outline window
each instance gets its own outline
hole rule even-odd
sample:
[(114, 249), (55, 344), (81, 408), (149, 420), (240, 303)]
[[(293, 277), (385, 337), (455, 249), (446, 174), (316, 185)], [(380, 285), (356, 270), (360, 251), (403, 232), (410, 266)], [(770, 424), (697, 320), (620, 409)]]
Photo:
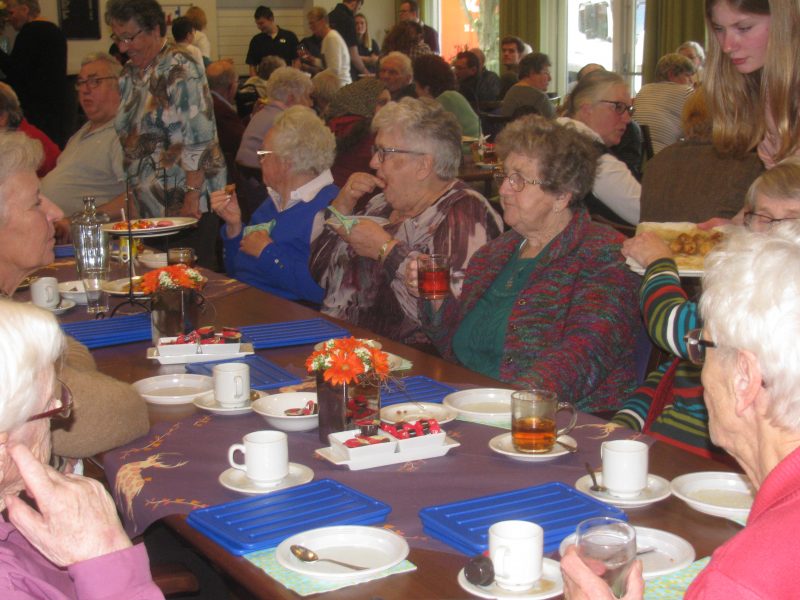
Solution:
[(478, 47), (482, 49), (486, 57), (486, 68), (497, 72), (499, 67), (499, 0), (440, 0), (440, 18), (441, 56), (450, 63), (458, 52), (471, 48)]

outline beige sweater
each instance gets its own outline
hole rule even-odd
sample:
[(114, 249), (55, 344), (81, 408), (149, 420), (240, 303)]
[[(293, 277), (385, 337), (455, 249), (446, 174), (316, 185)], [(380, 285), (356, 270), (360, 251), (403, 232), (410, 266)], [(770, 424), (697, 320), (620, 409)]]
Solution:
[(73, 394), (74, 406), (71, 419), (65, 422), (52, 421), (53, 452), (60, 456), (71, 458), (85, 458), (120, 446), (146, 434), (149, 429), (147, 405), (130, 385), (98, 372), (94, 360), (86, 347), (68, 337), (68, 345), (63, 357), (63, 366), (60, 377), (69, 387)]

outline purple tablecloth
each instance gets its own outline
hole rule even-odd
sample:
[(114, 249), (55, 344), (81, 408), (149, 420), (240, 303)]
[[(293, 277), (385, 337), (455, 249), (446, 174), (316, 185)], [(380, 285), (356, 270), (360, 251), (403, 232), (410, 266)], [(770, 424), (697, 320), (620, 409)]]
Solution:
[[(452, 551), (449, 547), (425, 534), (418, 516), (420, 508), (556, 481), (571, 485), (585, 473), (584, 462), (600, 466), (599, 447), (603, 440), (634, 436), (652, 444), (652, 439), (625, 429), (612, 430), (608, 423), (581, 412), (577, 426), (570, 435), (578, 441), (579, 452), (562, 456), (548, 462), (520, 462), (494, 452), (488, 447), (489, 440), (505, 430), (456, 420), (444, 426), (449, 435), (462, 444), (444, 457), (415, 461), (367, 470), (351, 471), (345, 466), (336, 466), (316, 455), (315, 450), (322, 447), (316, 430), (302, 433), (289, 433), (289, 460), (313, 468), (316, 479), (329, 478), (339, 481), (388, 504), (393, 508), (386, 525), (404, 536), (413, 547)], [(218, 481), (218, 476), (228, 468), (227, 449), (249, 432), (269, 428), (261, 416), (251, 413), (243, 416), (222, 416), (198, 414), (178, 422), (157, 424), (146, 437), (105, 454), (104, 465), (127, 531), (131, 535), (141, 534), (154, 521), (171, 514), (187, 514), (195, 509), (243, 498), (241, 494), (226, 489)]]

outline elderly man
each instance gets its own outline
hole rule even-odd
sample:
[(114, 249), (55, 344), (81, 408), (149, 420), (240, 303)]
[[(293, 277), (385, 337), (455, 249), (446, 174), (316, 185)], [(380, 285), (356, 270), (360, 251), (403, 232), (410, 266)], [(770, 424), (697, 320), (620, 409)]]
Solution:
[(417, 0), (406, 0), (400, 3), (399, 10), (399, 21), (410, 21), (418, 23), (422, 26), (423, 41), (429, 46), (433, 53), (438, 54), (440, 52), (438, 32), (433, 28), (423, 23), (419, 17), (419, 12)]
[(314, 36), (321, 39), (321, 58), (317, 58), (310, 54), (306, 54), (303, 58), (304, 63), (308, 64), (311, 68), (307, 70), (314, 73), (327, 69), (334, 73), (340, 81), (340, 87), (351, 82), (351, 64), (352, 58), (344, 39), (336, 30), (331, 28), (327, 11), (320, 7), (314, 7), (307, 13), (307, 20), (309, 28)]
[(18, 32), (10, 55), (0, 49), (0, 68), (6, 75), (8, 84), (15, 89), (28, 120), (44, 132), (59, 146), (63, 146), (67, 133), (66, 125), (70, 122), (68, 110), (67, 67), (67, 43), (63, 32), (54, 24), (41, 18), (39, 0), (8, 0), (6, 6), (9, 24)]
[[(772, 599), (797, 597), (796, 560), (797, 539), (800, 535), (800, 447), (800, 372), (796, 367), (800, 358), (800, 303), (800, 230), (795, 220), (777, 226), (765, 233), (734, 232), (719, 248), (707, 256), (700, 307), (704, 328), (691, 330), (686, 337), (690, 357), (696, 364), (703, 364), (702, 379), (712, 441), (733, 455), (757, 491), (745, 528), (713, 553), (711, 560), (687, 589), (684, 598), (757, 598)], [(575, 546), (569, 547), (561, 563), (567, 598), (613, 599), (612, 591), (579, 557)], [(644, 590), (639, 561), (628, 576), (626, 599), (641, 598)]]
[(475, 50), (458, 52), (454, 65), (454, 69), (460, 92), (475, 108), (479, 108), (482, 103), (494, 102), (499, 98), (500, 82), (497, 74), (484, 68), (479, 56)]
[(550, 68), (551, 64), (548, 55), (541, 53), (535, 53), (525, 56), (519, 63), (519, 80), (506, 94), (501, 105), (500, 114), (507, 117), (514, 117), (522, 109), (550, 118), (554, 117), (555, 110), (546, 93), (551, 79)]
[(411, 61), (407, 55), (400, 52), (395, 51), (389, 53), (380, 60), (378, 75), (379, 79), (383, 82), (390, 94), (393, 101), (397, 101), (404, 97), (416, 97), (416, 93), (415, 86), (413, 82), (413, 69)]
[[(364, 64), (358, 50), (358, 37), (356, 33), (355, 15), (363, 5), (363, 0), (342, 0), (328, 13), (328, 21), (331, 27), (341, 35), (348, 50), (350, 62), (350, 71), (351, 79), (357, 78), (361, 75), (368, 75), (370, 72)], [(312, 33), (318, 37), (320, 36), (312, 29)], [(350, 80), (341, 84), (346, 85)]]
[[(88, 120), (70, 139), (58, 160), (57, 166), (42, 179), (40, 190), (68, 216), (83, 209), (83, 197), (94, 196), (98, 206), (105, 205), (102, 210), (111, 214), (118, 213), (124, 202), (125, 183), (122, 150), (114, 125), (114, 119), (118, 111), (120, 100), (118, 80), (122, 67), (114, 57), (104, 52), (88, 54), (83, 60), (76, 84), (79, 102)], [(68, 220), (59, 221), (59, 234), (68, 232)]]
[(245, 63), (249, 65), (250, 76), (254, 76), (263, 57), (273, 55), (281, 57), (290, 66), (297, 58), (298, 39), (295, 33), (277, 26), (273, 12), (269, 7), (261, 5), (255, 11), (254, 16), (255, 24), (261, 32), (253, 37), (250, 42)]
[(210, 63), (206, 70), (207, 79), (213, 100), (214, 114), (221, 148), (226, 161), (229, 182), (234, 181), (235, 165), (235, 157), (241, 142), (245, 129), (244, 125), (237, 112), (235, 104), (238, 82), (238, 77), (233, 63), (227, 59)]
[[(63, 216), (62, 211), (41, 193), (35, 171), (42, 159), (41, 146), (20, 132), (1, 132), (0, 137), (0, 296), (10, 297), (26, 276), (53, 261), (54, 223)], [(147, 409), (139, 395), (128, 385), (99, 373), (88, 349), (70, 338), (61, 358), (61, 378), (72, 390), (74, 401), (73, 418), (68, 427), (53, 429), (53, 447), (57, 455), (74, 458), (88, 457), (126, 443), (146, 433), (149, 428)]]

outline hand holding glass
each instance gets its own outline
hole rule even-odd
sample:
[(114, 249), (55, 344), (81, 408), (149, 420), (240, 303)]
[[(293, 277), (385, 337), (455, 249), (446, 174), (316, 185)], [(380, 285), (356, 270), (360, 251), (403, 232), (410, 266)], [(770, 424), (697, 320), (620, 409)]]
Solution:
[(592, 571), (606, 582), (615, 596), (620, 597), (625, 594), (628, 574), (636, 556), (636, 531), (631, 525), (621, 520), (608, 517), (596, 517), (579, 522), (576, 532), (576, 542), (578, 553), (581, 559)]

